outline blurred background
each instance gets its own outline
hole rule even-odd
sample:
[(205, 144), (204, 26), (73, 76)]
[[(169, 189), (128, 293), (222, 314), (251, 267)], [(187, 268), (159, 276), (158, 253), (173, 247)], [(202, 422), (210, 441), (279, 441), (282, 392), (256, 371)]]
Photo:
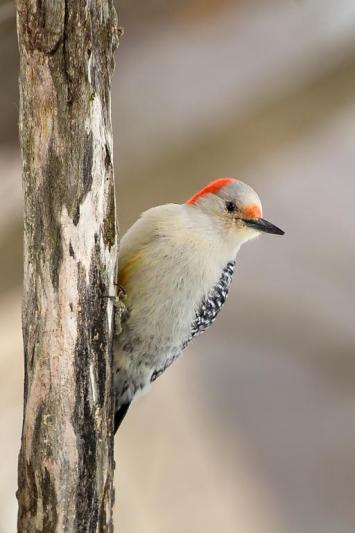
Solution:
[[(191, 344), (183, 357), (157, 381), (149, 395), (133, 406), (116, 441), (116, 522), (121, 533), (241, 532), (256, 533), (351, 533), (355, 531), (355, 320), (354, 299), (355, 221), (353, 206), (355, 191), (355, 6), (354, 0), (120, 0), (120, 24), (126, 29), (118, 51), (113, 86), (113, 112), (119, 221), (122, 234), (145, 208), (165, 202), (182, 202), (212, 178), (234, 175), (248, 182), (261, 196), (266, 217), (288, 232), (284, 238), (265, 236), (242, 249), (231, 293), (222, 314), (209, 331)], [(0, 381), (0, 533), (15, 531), (17, 455), (20, 437), (23, 371), (20, 314), (22, 265), (21, 166), (17, 135), (17, 74), (18, 64), (14, 7), (11, 1), (0, 0), (0, 197)]]

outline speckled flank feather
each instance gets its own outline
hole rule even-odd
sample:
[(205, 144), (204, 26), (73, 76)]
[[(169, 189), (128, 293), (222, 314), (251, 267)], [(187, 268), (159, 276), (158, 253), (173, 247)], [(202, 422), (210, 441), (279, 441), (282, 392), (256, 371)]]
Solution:
[(235, 267), (235, 261), (230, 261), (223, 270), (221, 277), (217, 284), (203, 300), (196, 314), (191, 326), (191, 334), (183, 343), (180, 351), (167, 360), (164, 365), (153, 372), (151, 380), (152, 382), (160, 376), (175, 360), (190, 342), (194, 336), (198, 335), (206, 330), (214, 321), (226, 301), (231, 283)]
[(184, 343), (184, 348), (194, 336), (199, 334), (207, 329), (207, 327), (213, 323), (218, 314), (225, 302), (228, 294), (235, 268), (235, 261), (230, 261), (224, 269), (223, 269), (221, 277), (217, 284), (203, 301), (194, 321), (192, 325), (191, 338)]

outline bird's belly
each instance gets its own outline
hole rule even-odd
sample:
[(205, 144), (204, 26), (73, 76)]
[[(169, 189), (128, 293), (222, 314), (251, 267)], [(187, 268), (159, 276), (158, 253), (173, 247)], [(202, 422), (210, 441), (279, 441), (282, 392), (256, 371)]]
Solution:
[(126, 377), (121, 383), (126, 382), (125, 388), (129, 385), (131, 391), (130, 396), (134, 396), (162, 374), (176, 359), (191, 340), (195, 336), (206, 330), (213, 322), (221, 309), (226, 299), (233, 275), (235, 262), (231, 260), (223, 270), (219, 279), (210, 291), (206, 291), (204, 295), (200, 295), (199, 300), (193, 293), (190, 298), (182, 289), (176, 289), (171, 299), (167, 298), (164, 302), (160, 301), (159, 310), (150, 305), (150, 299), (139, 308), (141, 315), (137, 316), (134, 307), (128, 310), (127, 316), (123, 320), (118, 349), (115, 354), (116, 365)]

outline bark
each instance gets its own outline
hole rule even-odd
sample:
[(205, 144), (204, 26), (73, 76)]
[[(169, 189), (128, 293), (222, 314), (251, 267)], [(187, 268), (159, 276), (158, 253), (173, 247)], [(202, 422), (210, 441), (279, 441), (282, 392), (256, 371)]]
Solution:
[(25, 364), (24, 416), (18, 475), (18, 530), (22, 532), (79, 532), (112, 531), (113, 479), (113, 418), (111, 365), (112, 361), (113, 303), (107, 296), (114, 294), (114, 278), (117, 247), (110, 105), (110, 90), (114, 50), (119, 41), (116, 14), (111, 0), (17, 0), (17, 18), (20, 61), (20, 135), (23, 163), (24, 211), (24, 273), (23, 328)]

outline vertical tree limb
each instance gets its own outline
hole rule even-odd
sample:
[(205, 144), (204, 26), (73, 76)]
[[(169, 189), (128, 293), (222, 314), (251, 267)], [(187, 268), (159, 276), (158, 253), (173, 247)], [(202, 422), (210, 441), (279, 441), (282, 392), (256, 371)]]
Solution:
[(23, 328), (25, 360), (24, 417), (18, 476), (18, 530), (22, 532), (77, 532), (112, 531), (113, 480), (112, 389), (111, 383), (112, 303), (106, 296), (114, 294), (114, 274), (117, 251), (110, 101), (110, 90), (114, 50), (118, 41), (117, 20), (112, 0), (17, 0), (17, 17), (20, 58), (20, 135), (23, 163), (24, 209), (24, 273)]

